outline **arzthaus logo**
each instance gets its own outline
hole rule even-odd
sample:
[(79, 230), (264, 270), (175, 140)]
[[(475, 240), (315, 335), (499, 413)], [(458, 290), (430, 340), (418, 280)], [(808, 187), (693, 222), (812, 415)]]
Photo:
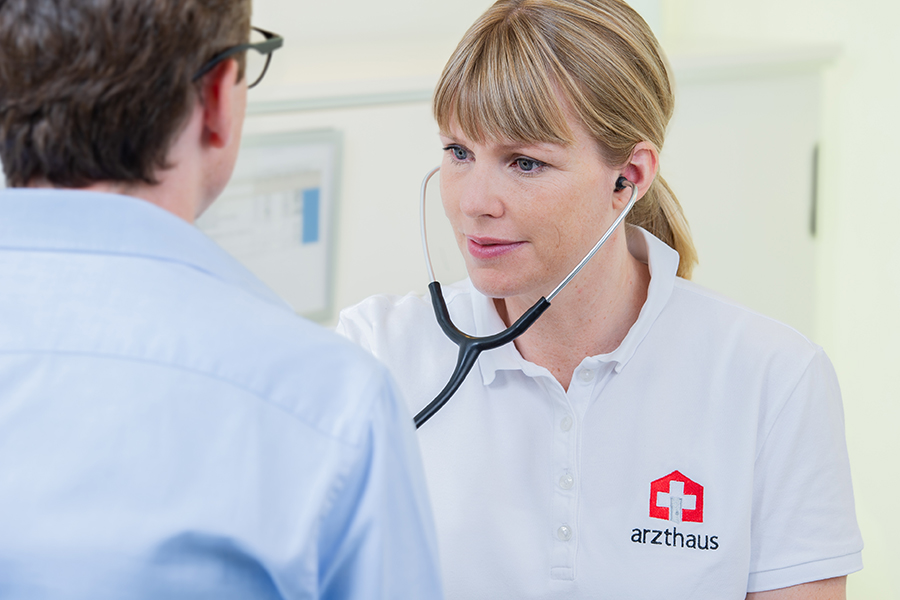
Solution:
[[(703, 486), (691, 480), (678, 471), (674, 471), (668, 475), (652, 482), (650, 486), (650, 497), (649, 516), (676, 524), (689, 523), (703, 523), (704, 491)], [(632, 529), (631, 541), (635, 543), (705, 550), (715, 550), (719, 549), (718, 536), (701, 534), (679, 532), (677, 527), (662, 529), (636, 528)]]
[(649, 517), (666, 520), (676, 523), (689, 522), (703, 523), (703, 486), (689, 479), (678, 471), (674, 471), (668, 475), (651, 483), (650, 506)]

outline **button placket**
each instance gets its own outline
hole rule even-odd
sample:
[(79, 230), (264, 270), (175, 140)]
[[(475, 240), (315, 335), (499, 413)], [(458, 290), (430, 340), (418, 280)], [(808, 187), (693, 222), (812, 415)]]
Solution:
[(579, 484), (577, 480), (579, 472), (578, 450), (580, 423), (589, 408), (602, 391), (614, 370), (614, 364), (587, 360), (576, 371), (565, 395), (566, 401), (562, 403), (556, 415), (556, 438), (554, 463), (558, 469), (551, 480), (554, 487), (554, 520), (551, 531), (553, 541), (551, 579), (564, 580), (575, 580), (575, 557), (578, 540), (578, 520)]
[[(551, 428), (549, 432), (552, 437), (552, 471), (546, 474), (546, 485), (552, 486), (551, 501), (551, 511), (547, 516), (550, 569), (551, 580), (573, 581), (575, 577), (575, 559), (577, 539), (575, 535), (578, 499), (578, 487), (575, 483), (574, 476), (577, 472), (578, 422), (578, 412), (572, 401), (570, 394), (566, 392), (556, 379), (549, 377), (537, 379), (543, 388), (545, 397), (553, 407)], [(572, 488), (567, 490), (560, 487), (560, 479), (567, 473), (573, 473), (573, 483)], [(563, 528), (563, 537), (568, 539), (561, 539), (559, 531)]]
[(551, 565), (551, 578), (559, 580), (574, 580), (574, 567), (576, 543), (575, 536), (578, 495), (576, 479), (578, 432), (576, 413), (567, 395), (559, 403), (556, 411), (553, 432), (555, 438), (553, 463), (556, 469), (548, 483), (554, 487), (552, 519), (550, 532), (552, 536)]

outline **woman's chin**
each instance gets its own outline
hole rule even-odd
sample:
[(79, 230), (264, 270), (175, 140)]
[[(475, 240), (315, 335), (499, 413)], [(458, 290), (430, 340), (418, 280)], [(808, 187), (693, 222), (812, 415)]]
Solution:
[(469, 275), (471, 281), (476, 290), (485, 296), (492, 298), (503, 299), (528, 293), (532, 291), (533, 286), (525, 285), (522, 280), (514, 280), (504, 277), (498, 276), (497, 272), (491, 273), (481, 273), (470, 270)]

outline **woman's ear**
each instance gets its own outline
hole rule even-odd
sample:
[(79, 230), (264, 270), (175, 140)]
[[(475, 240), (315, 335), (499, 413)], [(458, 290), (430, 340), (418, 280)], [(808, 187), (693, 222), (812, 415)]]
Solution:
[[(636, 145), (629, 160), (620, 170), (620, 174), (637, 187), (638, 191), (638, 198), (643, 197), (655, 179), (659, 166), (659, 154), (654, 145), (646, 141), (642, 141)], [(623, 207), (631, 197), (631, 188), (626, 185), (623, 191), (616, 193), (616, 203), (621, 202)]]

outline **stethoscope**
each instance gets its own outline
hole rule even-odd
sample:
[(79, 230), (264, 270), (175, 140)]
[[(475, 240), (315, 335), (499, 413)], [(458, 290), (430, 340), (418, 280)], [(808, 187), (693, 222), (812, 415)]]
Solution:
[(513, 324), (502, 332), (484, 337), (477, 337), (466, 334), (454, 326), (441, 291), (441, 286), (434, 276), (427, 240), (425, 213), (425, 199), (428, 182), (441, 168), (437, 167), (428, 172), (422, 182), (420, 192), (420, 227), (424, 254), (429, 278), (431, 282), (428, 286), (436, 319), (442, 330), (458, 347), (457, 363), (454, 371), (444, 388), (432, 401), (415, 416), (414, 422), (417, 429), (443, 407), (460, 386), (474, 365), (479, 355), (484, 351), (496, 348), (511, 342), (524, 333), (549, 307), (551, 302), (571, 281), (577, 274), (598, 251), (626, 217), (637, 201), (638, 189), (633, 183), (620, 176), (616, 182), (616, 191), (623, 189), (626, 185), (632, 187), (632, 194), (627, 205), (599, 240), (580, 262), (548, 296), (542, 297)]

